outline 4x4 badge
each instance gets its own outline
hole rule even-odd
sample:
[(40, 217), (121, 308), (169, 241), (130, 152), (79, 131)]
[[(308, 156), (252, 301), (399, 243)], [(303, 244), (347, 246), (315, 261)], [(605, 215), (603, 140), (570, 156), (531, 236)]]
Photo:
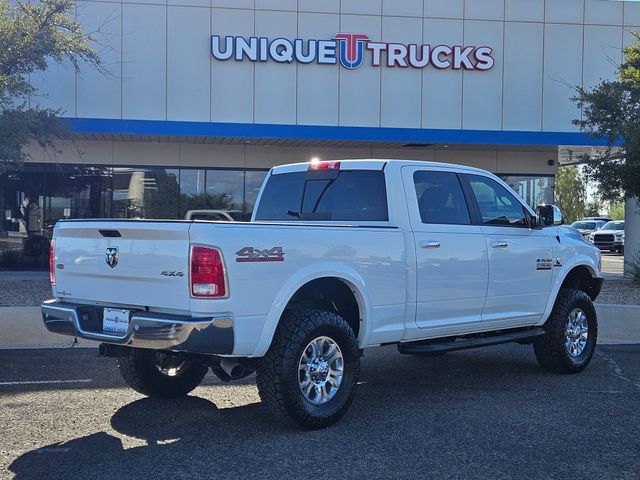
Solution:
[(106, 249), (105, 260), (107, 264), (110, 268), (114, 268), (118, 263), (119, 257), (119, 251), (118, 247), (110, 247)]
[(282, 247), (275, 247), (268, 249), (260, 249), (252, 247), (244, 247), (236, 253), (236, 262), (240, 263), (247, 262), (277, 262), (284, 261), (284, 256), (285, 254)]

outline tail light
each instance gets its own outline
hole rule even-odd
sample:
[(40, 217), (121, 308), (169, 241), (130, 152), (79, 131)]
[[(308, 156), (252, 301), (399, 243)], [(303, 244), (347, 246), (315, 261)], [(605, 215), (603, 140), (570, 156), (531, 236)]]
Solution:
[(191, 246), (190, 274), (191, 282), (191, 292), (192, 296), (209, 298), (220, 297), (225, 297), (227, 294), (226, 279), (223, 262), (221, 254), (217, 249), (199, 246)]
[(50, 282), (51, 286), (55, 286), (56, 282), (55, 273), (55, 240), (52, 239), (50, 245), (49, 260), (49, 264)]

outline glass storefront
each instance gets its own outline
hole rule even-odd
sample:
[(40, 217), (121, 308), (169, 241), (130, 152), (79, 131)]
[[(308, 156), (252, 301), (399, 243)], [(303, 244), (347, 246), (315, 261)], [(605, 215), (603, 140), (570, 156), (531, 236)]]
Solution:
[[(123, 218), (184, 219), (188, 211), (201, 210), (224, 211), (227, 217), (237, 220), (249, 220), (258, 194), (267, 170), (125, 167), (25, 164), (21, 170), (0, 176), (0, 211), (4, 222), (0, 226), (0, 269), (47, 269), (50, 241), (55, 222), (61, 219)], [(533, 208), (540, 203), (553, 203), (554, 177), (544, 176), (502, 176)]]
[(503, 180), (513, 188), (526, 203), (535, 209), (539, 204), (554, 204), (554, 199), (555, 177), (551, 176), (520, 176), (511, 175), (507, 176), (502, 176)]
[(0, 210), (3, 215), (3, 222), (0, 226), (0, 269), (47, 268), (50, 242), (55, 222), (61, 219), (112, 218), (134, 218), (177, 219), (184, 218), (189, 210), (223, 210), (236, 220), (249, 220), (259, 189), (267, 171), (262, 170), (207, 169), (139, 167), (116, 167), (26, 164), (21, 170), (0, 177)]

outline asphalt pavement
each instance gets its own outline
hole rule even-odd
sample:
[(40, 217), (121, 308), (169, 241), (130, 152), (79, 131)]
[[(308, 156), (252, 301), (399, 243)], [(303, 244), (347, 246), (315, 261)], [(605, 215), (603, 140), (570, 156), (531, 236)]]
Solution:
[(222, 384), (211, 376), (187, 398), (167, 401), (147, 399), (128, 389), (120, 378), (113, 359), (98, 358), (94, 350), (78, 349), (0, 351), (3, 367), (0, 371), (0, 479), (132, 479), (155, 478), (187, 479), (302, 478), (398, 478), (639, 479), (640, 464), (640, 345), (600, 346), (590, 367), (581, 374), (569, 376), (549, 374), (537, 366), (531, 346), (507, 345), (482, 350), (451, 353), (440, 357), (400, 356), (393, 347), (368, 350), (363, 361), (362, 380), (356, 400), (340, 423), (323, 431), (305, 432), (275, 422), (259, 401), (253, 378), (234, 384)]

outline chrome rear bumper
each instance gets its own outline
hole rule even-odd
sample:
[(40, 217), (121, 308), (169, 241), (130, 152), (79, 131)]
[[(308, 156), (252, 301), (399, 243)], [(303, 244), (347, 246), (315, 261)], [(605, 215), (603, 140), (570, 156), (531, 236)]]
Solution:
[(102, 306), (83, 305), (47, 300), (41, 306), (43, 322), (50, 332), (111, 344), (147, 349), (185, 351), (190, 353), (229, 355), (233, 353), (234, 343), (233, 320), (227, 316), (200, 318), (133, 310), (127, 333), (121, 336), (102, 330)]

